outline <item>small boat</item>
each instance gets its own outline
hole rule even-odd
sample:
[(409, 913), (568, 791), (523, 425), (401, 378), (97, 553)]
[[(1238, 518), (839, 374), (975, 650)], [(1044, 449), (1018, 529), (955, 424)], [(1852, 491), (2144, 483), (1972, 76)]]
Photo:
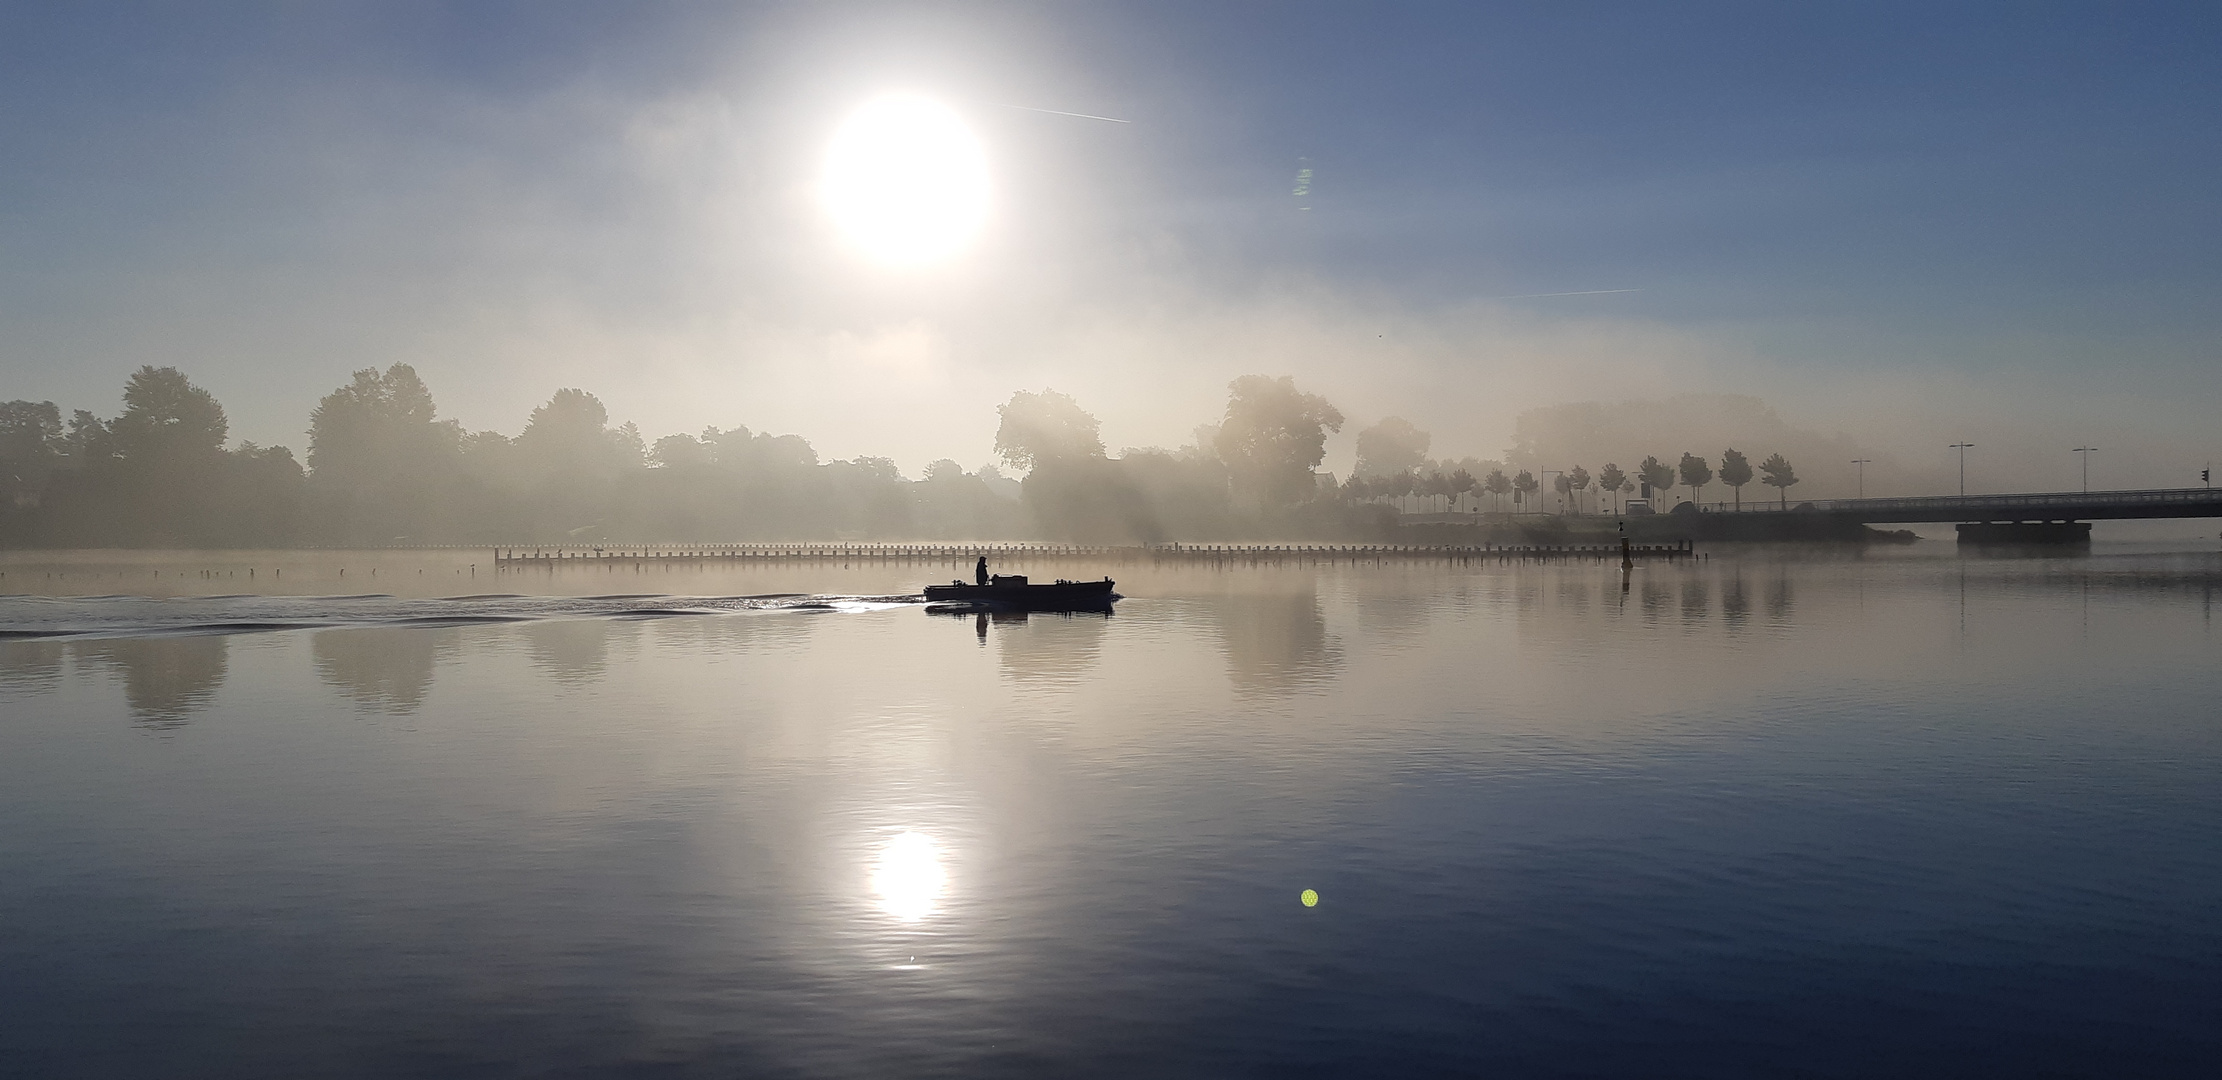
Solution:
[(1037, 611), (1104, 610), (1120, 597), (1113, 590), (1114, 582), (1107, 577), (1099, 581), (1079, 582), (1060, 580), (1052, 584), (1031, 584), (1024, 575), (997, 575), (984, 585), (954, 581), (949, 584), (926, 586), (923, 596), (931, 603), (965, 603), (982, 607)]

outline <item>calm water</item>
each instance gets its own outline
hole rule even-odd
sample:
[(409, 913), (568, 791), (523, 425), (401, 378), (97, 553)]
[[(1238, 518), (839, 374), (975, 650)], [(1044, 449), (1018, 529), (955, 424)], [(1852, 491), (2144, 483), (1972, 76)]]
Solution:
[(1129, 598), (1109, 617), (945, 618), (890, 599), (955, 570), (864, 565), (632, 574), (584, 569), (498, 577), (456, 555), (410, 553), (266, 555), (8, 564), (5, 590), (78, 595), (0, 598), (0, 800), (0, 1072), (31, 1076), (1246, 1076), (1475, 1074), (1529, 1076), (2215, 1075), (2222, 1064), (2222, 650), (2213, 619), (2222, 559), (2121, 549), (2072, 560), (1963, 560), (1932, 546), (1865, 559), (1750, 554), (1638, 569), (1624, 593), (1612, 566), (1035, 567), (1080, 577), (1110, 569)]

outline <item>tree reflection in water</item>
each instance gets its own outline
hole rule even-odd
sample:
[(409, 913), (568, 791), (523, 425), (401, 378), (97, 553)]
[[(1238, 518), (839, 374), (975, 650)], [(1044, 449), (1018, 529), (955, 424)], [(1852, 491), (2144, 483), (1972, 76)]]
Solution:
[(1654, 623), (1664, 616), (1668, 604), (1671, 598), (1671, 588), (1666, 582), (1655, 577), (1647, 575), (1641, 579), (1640, 590), (1640, 607), (1646, 623)]
[(1104, 611), (1048, 612), (964, 610), (929, 610), (930, 615), (970, 622), (982, 647), (993, 639), (1001, 672), (1015, 681), (1048, 684), (1073, 683), (1096, 665), (1111, 614)]
[(1735, 571), (1721, 583), (1721, 606), (1724, 619), (1729, 629), (1741, 629), (1751, 610), (1751, 606), (1742, 574)]
[(121, 675), (126, 699), (136, 721), (148, 727), (172, 727), (185, 724), (193, 713), (207, 707), (227, 674), (229, 638), (224, 635), (186, 635), (73, 642), (74, 657), (82, 664), (105, 667)]
[(638, 639), (639, 622), (604, 619), (563, 619), (525, 624), (521, 629), (532, 665), (548, 673), (560, 683), (574, 685), (596, 681), (605, 675), (613, 645), (621, 647), (627, 656)]
[(1794, 601), (1792, 589), (1786, 570), (1780, 570), (1776, 580), (1768, 585), (1765, 597), (1769, 618), (1778, 624), (1787, 625), (1794, 609)]
[(1341, 650), (1328, 634), (1326, 621), (1315, 592), (1227, 593), (1207, 601), (1228, 661), (1230, 679), (1245, 692), (1289, 693), (1331, 677), (1340, 666)]
[(39, 691), (51, 690), (58, 684), (63, 660), (66, 652), (64, 644), (58, 641), (0, 641), (0, 687)]
[(1684, 622), (1701, 622), (1709, 616), (1711, 605), (1709, 583), (1703, 578), (1693, 575), (1682, 580), (1680, 591), (1681, 612)]
[(413, 713), (423, 703), (439, 663), (452, 657), (457, 649), (458, 634), (453, 629), (402, 628), (358, 628), (320, 631), (311, 640), (315, 669), (323, 680), (363, 707), (399, 716)]

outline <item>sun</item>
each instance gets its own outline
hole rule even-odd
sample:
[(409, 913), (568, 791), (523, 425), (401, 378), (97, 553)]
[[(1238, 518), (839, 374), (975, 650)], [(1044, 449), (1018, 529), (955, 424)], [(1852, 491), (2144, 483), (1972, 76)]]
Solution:
[(904, 93), (874, 98), (851, 113), (838, 128), (827, 151), (819, 190), (824, 206), (845, 238), (874, 260), (890, 265), (915, 267), (941, 262), (962, 251), (975, 238), (987, 215), (990, 187), (986, 158), (980, 142), (953, 109), (928, 98)]

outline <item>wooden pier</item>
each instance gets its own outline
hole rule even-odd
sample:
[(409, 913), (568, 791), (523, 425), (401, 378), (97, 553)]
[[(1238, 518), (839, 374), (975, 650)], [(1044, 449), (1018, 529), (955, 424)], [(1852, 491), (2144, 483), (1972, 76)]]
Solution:
[[(1095, 565), (1224, 564), (1333, 564), (1423, 560), (1496, 563), (1618, 561), (1624, 550), (1617, 544), (1524, 545), (1520, 544), (1441, 545), (1321, 544), (1244, 545), (1238, 544), (1084, 545), (1023, 542), (890, 544), (834, 542), (703, 545), (637, 545), (505, 547), (493, 550), (494, 566), (499, 571), (625, 565), (816, 563), (913, 563), (970, 564), (981, 556), (997, 562), (1085, 561)], [(1632, 546), (1626, 552), (1636, 560), (1673, 560), (1695, 558), (1690, 541)]]

